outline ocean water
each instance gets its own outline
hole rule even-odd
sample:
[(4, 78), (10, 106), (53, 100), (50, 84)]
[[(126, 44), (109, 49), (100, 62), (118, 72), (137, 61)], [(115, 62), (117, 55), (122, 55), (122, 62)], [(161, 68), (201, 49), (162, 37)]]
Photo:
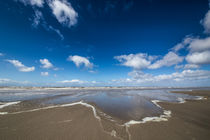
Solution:
[(126, 121), (133, 120), (137, 121), (141, 120), (146, 117), (158, 116), (164, 113), (164, 111), (161, 107), (156, 104), (157, 101), (170, 102), (178, 102), (183, 103), (185, 99), (196, 99), (200, 98), (196, 96), (191, 96), (186, 94), (182, 94), (170, 93), (170, 91), (179, 90), (192, 90), (190, 89), (157, 89), (152, 89), (17, 89), (12, 90), (10, 89), (0, 89), (0, 102), (5, 102), (30, 101), (34, 101), (39, 100), (39, 103), (47, 105), (56, 105), (67, 104), (82, 101), (89, 104), (92, 104), (106, 114), (114, 118), (118, 118)]

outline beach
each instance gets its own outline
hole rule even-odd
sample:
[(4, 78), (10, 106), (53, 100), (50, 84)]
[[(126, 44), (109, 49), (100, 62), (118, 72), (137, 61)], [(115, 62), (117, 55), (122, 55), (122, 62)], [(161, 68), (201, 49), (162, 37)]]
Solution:
[(41, 107), (43, 109), (33, 110), (33, 104), (30, 104), (30, 107), (21, 112), (12, 114), (10, 111), (15, 109), (20, 111), (18, 104), (3, 108), (1, 112), (5, 111), (9, 112), (8, 114), (0, 115), (0, 139), (3, 140), (38, 140), (56, 140), (60, 139), (65, 140), (69, 139), (80, 140), (96, 140), (100, 139), (105, 140), (113, 140), (117, 139), (128, 140), (166, 140), (171, 139), (178, 140), (208, 140), (210, 136), (210, 98), (210, 90), (194, 90), (192, 91), (173, 91), (177, 93), (183, 93), (196, 96), (202, 96), (205, 98), (201, 100), (188, 100), (184, 103), (166, 102), (158, 102), (157, 104), (165, 110), (170, 110), (171, 114), (167, 121), (162, 121), (156, 122), (150, 121), (143, 123), (135, 124), (127, 126), (122, 124), (126, 121), (105, 114), (99, 107), (93, 103), (88, 104), (81, 102), (74, 105), (71, 104), (62, 106), (60, 105), (48, 107)]
[(210, 91), (180, 91), (175, 93), (183, 93), (198, 96), (203, 96), (208, 99), (193, 101), (191, 100), (181, 104), (173, 103), (159, 103), (164, 109), (173, 111), (172, 112), (172, 116), (168, 121), (162, 122), (148, 122), (144, 124), (130, 126), (129, 131), (130, 131), (132, 138), (130, 139), (135, 140), (139, 139), (144, 140), (169, 140), (167, 139), (174, 140), (208, 140), (210, 137), (210, 103)]

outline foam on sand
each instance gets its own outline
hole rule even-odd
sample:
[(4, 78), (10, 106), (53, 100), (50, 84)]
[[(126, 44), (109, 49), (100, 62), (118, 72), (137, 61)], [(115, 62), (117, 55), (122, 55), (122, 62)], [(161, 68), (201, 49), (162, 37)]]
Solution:
[(205, 100), (208, 99), (202, 96), (196, 96), (196, 99), (194, 100)]
[[(157, 122), (164, 121), (168, 121), (168, 118), (172, 117), (171, 116), (171, 111), (169, 110), (163, 110), (163, 114), (158, 117), (157, 116), (151, 117), (146, 117), (144, 118), (140, 121), (131, 120), (123, 125), (125, 125), (125, 126), (129, 127), (130, 125), (139, 124), (145, 123), (148, 122)], [(158, 107), (162, 109), (162, 107), (157, 103), (159, 102), (163, 102), (159, 100), (152, 100), (150, 101)], [(196, 98), (194, 99), (191, 100), (203, 100), (207, 99), (202, 96), (196, 96)], [(185, 103), (186, 101), (186, 100), (182, 98), (178, 98), (179, 103)]]
[[(82, 101), (78, 101), (80, 102), (76, 102), (67, 104), (57, 105), (51, 106), (40, 108), (30, 110), (15, 112), (10, 113), (2, 112), (1, 111), (0, 115), (13, 114), (17, 114), (31, 112), (42, 110), (51, 109), (51, 108), (64, 107), (72, 106), (77, 105), (81, 105), (91, 108), (93, 111), (93, 113), (95, 117), (96, 118), (100, 120), (100, 117), (97, 115), (95, 107), (89, 104)], [(20, 102), (12, 102), (5, 104), (0, 106), (0, 107), (3, 106), (2, 108), (7, 106), (12, 105), (19, 103)]]
[[(8, 106), (14, 105), (20, 103), (20, 101), (15, 101), (17, 102), (0, 102), (1, 106), (0, 104), (0, 109), (4, 108)], [(8, 112), (0, 112), (0, 115), (4, 115), (9, 113)]]
[[(162, 115), (158, 116), (160, 117), (156, 116), (150, 117), (146, 117), (144, 118), (140, 121), (131, 120), (127, 122), (124, 124), (126, 127), (130, 127), (132, 125), (136, 124), (140, 124), (148, 122), (157, 122), (164, 121), (168, 121), (168, 118), (172, 117), (171, 116), (171, 111), (169, 110), (164, 110)], [(158, 102), (162, 102), (158, 100), (152, 100), (151, 102), (153, 103), (158, 107), (162, 109), (162, 108), (159, 104), (158, 106)]]
[(157, 103), (162, 101), (159, 100), (152, 100), (150, 101), (158, 107), (161, 108), (163, 108)]
[(129, 127), (131, 125), (136, 124), (140, 124), (148, 122), (157, 122), (164, 121), (168, 121), (168, 118), (171, 117), (171, 111), (164, 110), (163, 114), (158, 117), (146, 117), (144, 118), (140, 121), (138, 121), (132, 120), (124, 124), (125, 126)]
[(15, 101), (17, 102), (9, 102), (3, 103), (5, 102), (0, 102), (2, 105), (0, 105), (0, 109), (1, 109), (8, 106), (14, 105), (20, 103), (20, 101)]
[[(97, 114), (96, 108), (92, 105), (84, 102), (82, 101), (78, 101), (80, 102), (76, 102), (67, 104), (57, 105), (51, 106), (40, 108), (30, 110), (15, 112), (10, 113), (4, 112), (0, 112), (0, 115), (14, 114), (18, 114), (23, 113), (32, 112), (36, 111), (49, 109), (53, 108), (66, 107), (77, 105), (82, 105), (84, 106), (92, 109), (94, 117), (99, 120), (101, 128), (102, 127), (103, 127), (101, 123), (101, 119)], [(121, 140), (123, 140), (123, 139), (117, 136), (117, 132), (114, 130), (110, 131), (112, 132), (108, 132), (104, 130), (102, 130), (106, 133)], [(70, 122), (73, 120), (64, 120), (66, 121), (62, 121), (62, 123), (66, 122)]]
[(185, 99), (181, 98), (179, 98), (177, 99), (179, 103), (185, 103), (186, 102)]

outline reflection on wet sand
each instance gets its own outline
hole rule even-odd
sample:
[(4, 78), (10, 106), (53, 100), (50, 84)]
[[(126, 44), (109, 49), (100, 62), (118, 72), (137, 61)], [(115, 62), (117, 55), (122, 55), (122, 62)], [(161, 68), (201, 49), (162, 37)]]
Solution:
[[(66, 135), (65, 139), (73, 137), (77, 140), (82, 130), (85, 134), (93, 139), (102, 135), (108, 139), (131, 139), (130, 127), (134, 124), (143, 124), (147, 122), (154, 122), (167, 121), (171, 115), (171, 111), (161, 107), (158, 102), (170, 102), (175, 103), (182, 102), (185, 100), (191, 100), (202, 99), (201, 96), (193, 96), (186, 94), (171, 93), (167, 90), (128, 90), (78, 90), (70, 91), (66, 90), (65, 92), (56, 91), (50, 92), (52, 91), (40, 91), (44, 94), (37, 94), (38, 97), (30, 97), (29, 91), (21, 91), (23, 101), (19, 103), (1, 101), (0, 106), (4, 106), (0, 110), (1, 114), (0, 115), (2, 127), (1, 126), (0, 131), (4, 132), (6, 137), (8, 137), (6, 130), (9, 132), (17, 129), (17, 133), (21, 133), (20, 130), (23, 131), (29, 127), (22, 127), (22, 124), (28, 123), (37, 127), (44, 127), (39, 130), (46, 131), (41, 120), (46, 120), (46, 123), (50, 122), (48, 127), (53, 130), (57, 128), (52, 124), (62, 125), (68, 128), (74, 129), (78, 127), (81, 130), (75, 134), (77, 136), (71, 135)], [(90, 130), (82, 128), (81, 124), (84, 120), (87, 116), (92, 116), (92, 124), (90, 124)], [(88, 133), (94, 133), (97, 131), (92, 129), (95, 125), (100, 127), (100, 134), (90, 136)], [(26, 118), (24, 120), (15, 123), (14, 120), (21, 120), (22, 118)], [(50, 137), (47, 132), (43, 137)], [(36, 131), (33, 126), (30, 131)], [(55, 116), (58, 120), (52, 120)], [(61, 132), (57, 132), (57, 136), (61, 134)], [(17, 125), (13, 126), (12, 122)], [(5, 99), (8, 98), (4, 94)], [(64, 118), (61, 116), (65, 116), (69, 116)], [(30, 136), (35, 134), (30, 133)], [(78, 122), (79, 118), (81, 122)], [(67, 125), (73, 125), (71, 127)]]

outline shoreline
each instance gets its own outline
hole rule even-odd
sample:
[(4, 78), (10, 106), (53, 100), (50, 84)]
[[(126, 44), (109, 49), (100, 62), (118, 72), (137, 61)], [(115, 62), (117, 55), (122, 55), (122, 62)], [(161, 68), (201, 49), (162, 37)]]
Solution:
[[(201, 88), (201, 90), (203, 89), (210, 90), (210, 87), (146, 87), (130, 86), (100, 86), (96, 87), (92, 86), (88, 87), (77, 86), (73, 87), (0, 87), (0, 90), (89, 90), (106, 89), (104, 90), (109, 89), (137, 89), (142, 90), (140, 89), (145, 90), (156, 89), (193, 89), (191, 90)], [(180, 91), (182, 90), (178, 90)]]

